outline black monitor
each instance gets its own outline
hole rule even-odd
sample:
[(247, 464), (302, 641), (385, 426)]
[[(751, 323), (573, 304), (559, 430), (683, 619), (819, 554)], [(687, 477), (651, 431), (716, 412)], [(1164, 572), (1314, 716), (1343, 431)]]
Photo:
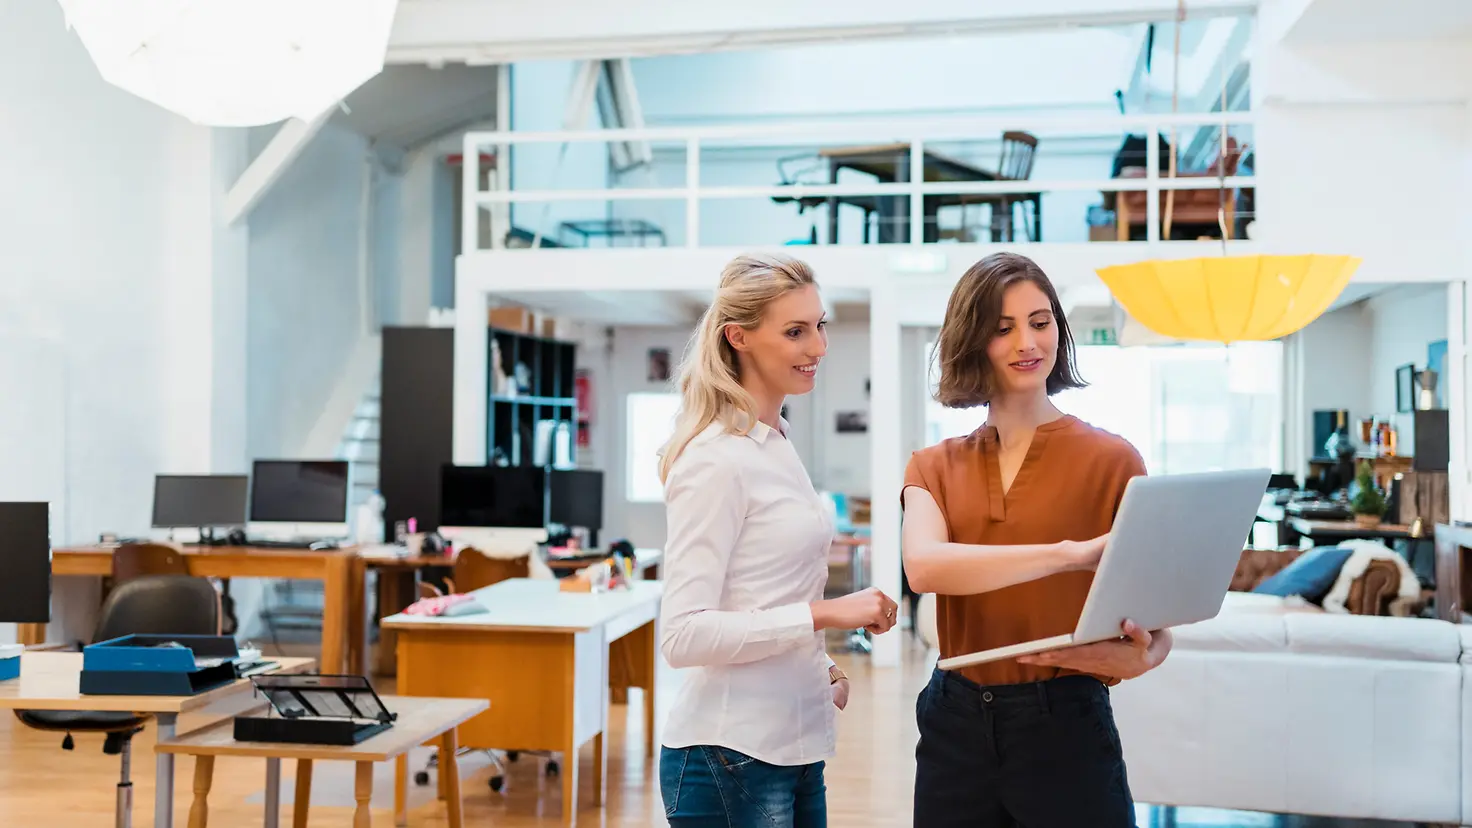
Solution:
[(441, 509), (439, 525), (449, 527), (523, 528), (540, 529), (546, 526), (546, 473), (540, 466), (466, 466), (444, 465), (441, 474)]
[(551, 470), (548, 474), (549, 502), (549, 522), (566, 527), (581, 527), (595, 533), (602, 528), (603, 510), (603, 471), (577, 469), (573, 470)]
[(46, 623), (50, 622), (51, 586), (51, 553), (49, 531), (49, 504), (44, 502), (0, 502), (0, 569), (4, 569), (4, 576), (0, 578), (0, 623)]
[(152, 526), (161, 529), (241, 526), (246, 523), (249, 477), (245, 475), (157, 475), (155, 479)]
[(250, 492), (249, 521), (255, 523), (342, 524), (348, 522), (349, 484), (349, 462), (335, 460), (313, 461), (257, 460), (253, 465)]

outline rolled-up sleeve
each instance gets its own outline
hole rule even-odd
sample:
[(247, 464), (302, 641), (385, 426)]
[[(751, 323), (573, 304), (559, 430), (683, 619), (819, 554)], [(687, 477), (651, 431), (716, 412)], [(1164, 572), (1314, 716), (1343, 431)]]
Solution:
[(731, 611), (720, 609), (730, 558), (739, 541), (748, 503), (739, 464), (722, 462), (718, 452), (705, 445), (691, 445), (671, 469), (666, 485), (667, 538), (663, 568), (664, 594), (661, 609), (661, 652), (673, 668), (746, 663), (769, 657), (803, 641), (811, 641), (814, 630), (811, 609), (806, 602), (748, 611)]

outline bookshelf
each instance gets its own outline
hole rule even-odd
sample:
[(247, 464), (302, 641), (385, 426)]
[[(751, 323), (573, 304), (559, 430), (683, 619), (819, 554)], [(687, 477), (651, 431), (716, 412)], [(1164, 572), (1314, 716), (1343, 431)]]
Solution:
[(576, 345), (570, 342), (492, 326), (488, 338), (487, 465), (575, 465), (578, 421), (574, 384), (576, 366)]

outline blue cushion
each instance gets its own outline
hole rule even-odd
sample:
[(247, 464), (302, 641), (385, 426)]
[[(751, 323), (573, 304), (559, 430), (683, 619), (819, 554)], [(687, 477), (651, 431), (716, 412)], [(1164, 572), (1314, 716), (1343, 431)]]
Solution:
[(1255, 593), (1283, 596), (1297, 595), (1313, 603), (1319, 603), (1333, 586), (1343, 565), (1352, 552), (1348, 549), (1336, 546), (1324, 546), (1306, 551), (1286, 567), (1264, 581), (1251, 591)]

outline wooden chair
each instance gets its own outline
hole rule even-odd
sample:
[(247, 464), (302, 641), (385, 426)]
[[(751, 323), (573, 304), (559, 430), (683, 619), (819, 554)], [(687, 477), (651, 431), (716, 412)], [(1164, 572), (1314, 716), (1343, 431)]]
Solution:
[(181, 551), (173, 546), (156, 543), (123, 544), (115, 550), (112, 559), (112, 579), (114, 586), (138, 577), (152, 575), (189, 575), (188, 565)]

